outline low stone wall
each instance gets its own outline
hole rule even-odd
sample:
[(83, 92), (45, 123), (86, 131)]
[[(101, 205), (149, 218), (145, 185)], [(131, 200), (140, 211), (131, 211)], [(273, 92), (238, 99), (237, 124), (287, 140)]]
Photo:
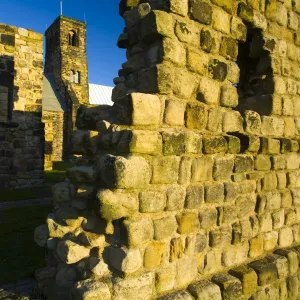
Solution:
[(54, 162), (58, 161), (63, 161), (64, 155), (64, 139), (65, 119), (65, 112), (57, 112), (43, 111), (43, 116), (42, 121), (45, 125), (45, 137), (44, 166), (45, 170), (51, 170)]
[(300, 205), (298, 109), (299, 93), (297, 32), (299, 7), (298, 2), (264, 1), (187, 1), (124, 1), (120, 2), (120, 13), (125, 18), (126, 27), (118, 42), (119, 46), (127, 49), (127, 60), (115, 81), (116, 87), (113, 93), (114, 107), (81, 108), (78, 113), (77, 126), (79, 130), (74, 135), (73, 144), (75, 153), (84, 155), (77, 166), (68, 170), (68, 180), (55, 186), (53, 190), (54, 212), (47, 218), (47, 224), (36, 228), (35, 237), (38, 244), (51, 250), (48, 267), (37, 272), (40, 287), (55, 299), (143, 299), (271, 299), (297, 299), (299, 263), (298, 248), (300, 241)]
[(0, 188), (23, 188), (41, 184), (43, 181), (43, 148), (44, 128), (41, 122), (42, 100), (42, 78), (43, 56), (43, 37), (42, 35), (26, 29), (0, 24), (0, 132)]

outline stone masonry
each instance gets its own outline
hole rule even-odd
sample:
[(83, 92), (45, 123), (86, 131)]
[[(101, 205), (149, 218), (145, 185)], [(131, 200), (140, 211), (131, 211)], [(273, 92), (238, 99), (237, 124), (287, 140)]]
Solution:
[(119, 47), (127, 49), (127, 59), (119, 73), (113, 95), (114, 106), (90, 108), (82, 106), (78, 112), (76, 131), (73, 138), (74, 153), (83, 155), (77, 166), (68, 170), (68, 179), (53, 188), (53, 213), (49, 214), (46, 223), (35, 230), (35, 240), (41, 246), (48, 247), (47, 267), (36, 271), (39, 286), (50, 299), (92, 299), (135, 300), (158, 299), (162, 300), (281, 299), (299, 299), (300, 285), (300, 156), (299, 152), (300, 122), (300, 40), (298, 35), (300, 7), (300, 0), (250, 0), (246, 1), (224, 0), (121, 0), (120, 13), (124, 18), (126, 26), (118, 41)]
[(42, 102), (42, 79), (43, 57), (43, 39), (42, 35), (26, 29), (0, 24), (0, 189), (15, 189), (28, 187), (38, 185), (43, 182), (43, 149), (44, 127), (41, 122)]

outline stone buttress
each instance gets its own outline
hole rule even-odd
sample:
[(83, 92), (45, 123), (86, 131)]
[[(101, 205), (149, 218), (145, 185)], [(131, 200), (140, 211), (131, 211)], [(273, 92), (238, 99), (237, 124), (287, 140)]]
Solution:
[(144, 1), (129, 0), (120, 2), (120, 13), (124, 18), (126, 26), (118, 41), (119, 47), (127, 49), (127, 60), (115, 81), (112, 108), (81, 108), (78, 113), (77, 130), (73, 138), (74, 153), (83, 155), (77, 166), (68, 170), (68, 180), (53, 187), (54, 212), (47, 217), (47, 224), (36, 228), (35, 237), (38, 244), (49, 249), (48, 266), (36, 272), (39, 285), (51, 299), (144, 299), (176, 300), (209, 299), (299, 299), (300, 261), (300, 157), (299, 153), (300, 121), (300, 42), (298, 31), (300, 1), (168, 0)]

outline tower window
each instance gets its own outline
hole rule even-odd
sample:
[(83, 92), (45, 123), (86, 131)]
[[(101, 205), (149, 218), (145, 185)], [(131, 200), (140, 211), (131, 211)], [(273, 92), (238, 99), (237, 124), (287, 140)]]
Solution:
[(68, 37), (68, 41), (69, 45), (73, 46), (77, 46), (77, 35), (75, 31), (74, 30), (70, 30), (72, 31), (69, 31)]
[(70, 73), (70, 81), (71, 83), (75, 82), (75, 75), (73, 70), (71, 70)]
[(81, 78), (81, 73), (78, 71), (74, 72), (76, 71), (71, 70), (70, 73), (70, 82), (73, 83), (80, 84), (81, 79), (80, 76)]
[(78, 84), (80, 84), (80, 72), (78, 71), (76, 71), (74, 77), (74, 82)]

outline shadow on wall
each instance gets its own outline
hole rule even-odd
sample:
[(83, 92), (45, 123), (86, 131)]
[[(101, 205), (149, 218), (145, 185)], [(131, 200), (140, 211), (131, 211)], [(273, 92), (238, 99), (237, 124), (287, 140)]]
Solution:
[[(13, 57), (5, 55), (0, 56), (0, 57), (0, 189), (18, 189), (30, 187), (30, 186), (42, 184), (43, 171), (44, 135), (44, 128), (41, 122), (41, 112), (36, 110), (37, 105), (27, 105), (25, 95), (22, 99), (19, 95), (19, 87), (14, 85), (14, 79), (20, 74), (16, 74)], [(22, 80), (22, 84), (27, 84), (27, 82)]]
[(247, 39), (245, 43), (239, 43), (237, 63), (240, 69), (240, 80), (237, 86), (239, 97), (239, 104), (237, 108), (242, 114), (246, 110), (252, 110), (257, 112), (261, 115), (269, 115), (273, 113), (275, 83), (274, 82), (274, 72), (272, 59), (270, 53), (274, 50), (275, 42), (273, 39), (268, 40), (263, 36), (263, 32), (258, 29), (248, 29), (247, 35)]

